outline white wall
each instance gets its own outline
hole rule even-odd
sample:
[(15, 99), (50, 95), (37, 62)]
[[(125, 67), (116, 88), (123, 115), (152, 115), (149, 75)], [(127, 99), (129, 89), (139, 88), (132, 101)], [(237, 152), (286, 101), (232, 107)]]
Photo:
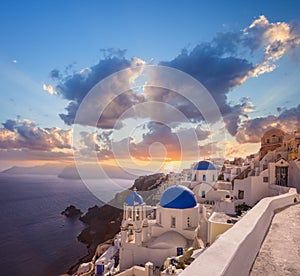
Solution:
[(296, 161), (292, 161), (290, 162), (289, 171), (289, 186), (292, 187), (296, 188), (299, 193), (300, 193), (300, 163)]
[(298, 195), (295, 188), (291, 188), (288, 193), (274, 197), (264, 198), (239, 221), (230, 229), (222, 235), (189, 266), (179, 275), (183, 276), (198, 275), (201, 271), (201, 275), (218, 276), (222, 275), (226, 276), (239, 275), (248, 275), (254, 261), (260, 248), (262, 242), (268, 229), (274, 214), (274, 210), (293, 204), (294, 198), (299, 196)]
[(265, 171), (261, 172), (259, 176), (250, 176), (244, 179), (236, 179), (234, 182), (234, 195), (237, 199), (238, 197), (238, 191), (243, 189), (244, 193), (244, 201), (247, 205), (252, 206), (253, 206), (260, 200), (265, 197), (269, 195), (269, 183), (267, 182), (263, 182), (263, 178), (269, 176), (268, 171), (269, 170), (263, 170)]
[(120, 248), (120, 267), (121, 271), (131, 267), (131, 266), (136, 265), (142, 264), (149, 261), (153, 263), (155, 266), (159, 266), (163, 265), (166, 258), (172, 256), (176, 256), (177, 254), (177, 247), (173, 247), (168, 249), (163, 249), (143, 247), (143, 246), (138, 247), (134, 244), (126, 244), (125, 248)]
[(223, 212), (227, 214), (236, 214), (235, 210), (235, 206), (234, 202), (220, 201), (218, 203), (218, 200), (215, 204), (214, 209), (215, 212)]
[(120, 273), (118, 273), (118, 276), (152, 276), (154, 275), (152, 269), (153, 264), (149, 262), (145, 264), (145, 267), (138, 266), (134, 266)]
[(232, 184), (231, 182), (219, 181), (217, 183), (217, 188), (221, 190), (226, 190), (231, 191), (232, 189)]
[(268, 177), (268, 170), (264, 170), (266, 171), (261, 172), (259, 176), (255, 177), (250, 177), (252, 178), (251, 193), (251, 205), (249, 206), (254, 206), (257, 202), (263, 198), (268, 196), (269, 192), (269, 183), (267, 182), (263, 182), (263, 178), (266, 177)]
[(276, 185), (270, 185), (269, 188), (269, 196), (275, 196), (287, 193), (288, 192), (290, 188), (288, 187)]
[(238, 194), (239, 190), (244, 191), (244, 198), (242, 199), (241, 200), (246, 203), (246, 204), (250, 206), (251, 201), (250, 197), (251, 193), (251, 178), (253, 177), (248, 177), (244, 179), (236, 179), (234, 182), (234, 195), (237, 199), (238, 198)]
[(225, 200), (227, 195), (230, 199), (231, 193), (228, 191), (224, 190), (220, 190), (214, 191), (216, 190), (211, 190), (207, 193), (206, 198), (206, 200), (213, 201), (218, 201)]
[[(151, 236), (156, 237), (168, 231), (175, 231), (181, 234), (188, 239), (193, 240), (195, 232), (194, 231), (197, 226), (198, 226), (200, 213), (199, 207), (198, 203), (196, 207), (184, 209), (178, 209), (159, 207), (157, 209), (157, 222), (159, 222), (160, 212), (161, 214), (161, 225), (153, 225), (151, 228)], [(176, 217), (176, 227), (174, 228), (171, 227), (171, 217)], [(188, 216), (190, 219), (190, 229), (188, 229), (187, 224), (187, 220)]]
[(231, 173), (224, 173), (224, 181), (228, 181), (227, 180), (231, 181), (233, 177), (232, 178)]
[[(192, 176), (192, 181), (204, 181), (204, 182), (213, 183), (217, 181), (218, 175), (218, 171), (216, 170), (195, 170)], [(205, 175), (206, 180), (203, 180), (203, 175)], [(195, 179), (195, 174), (196, 176), (196, 180)]]
[(269, 179), (269, 183), (273, 185), (274, 184), (276, 183), (275, 165), (275, 163), (269, 163), (268, 169), (269, 175), (268, 174)]

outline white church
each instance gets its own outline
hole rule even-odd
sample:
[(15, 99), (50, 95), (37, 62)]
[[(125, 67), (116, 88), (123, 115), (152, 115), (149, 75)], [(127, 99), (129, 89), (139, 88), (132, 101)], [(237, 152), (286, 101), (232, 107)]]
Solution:
[(146, 260), (152, 262), (155, 266), (159, 266), (163, 265), (166, 258), (179, 255), (185, 250), (191, 247), (198, 249), (203, 246), (202, 238), (202, 234), (206, 232), (206, 227), (200, 228), (201, 221), (205, 219), (205, 209), (197, 203), (194, 193), (189, 188), (179, 185), (175, 185), (165, 190), (162, 195), (159, 204), (156, 208), (156, 219), (152, 219), (148, 218), (146, 213), (147, 207), (142, 197), (135, 190), (129, 195), (124, 204), (124, 212), (121, 227), (120, 258), (120, 272), (137, 264), (144, 264)]

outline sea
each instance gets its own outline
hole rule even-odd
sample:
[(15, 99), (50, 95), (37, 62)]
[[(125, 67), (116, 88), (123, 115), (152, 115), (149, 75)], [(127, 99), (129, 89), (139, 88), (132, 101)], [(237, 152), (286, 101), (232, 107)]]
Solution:
[[(89, 207), (103, 204), (103, 202), (91, 193), (88, 187), (80, 180), (64, 179), (51, 175), (13, 175), (5, 173), (0, 173), (0, 276), (15, 276), (19, 275), (26, 276), (54, 276), (66, 273), (71, 266), (77, 262), (77, 260), (87, 254), (87, 250), (86, 246), (77, 240), (77, 236), (85, 226), (78, 218), (68, 218), (60, 214), (66, 207), (72, 204), (79, 208), (85, 213)], [(129, 187), (133, 184), (133, 180), (128, 180), (117, 180), (124, 189)], [(109, 190), (108, 185), (105, 190)]]

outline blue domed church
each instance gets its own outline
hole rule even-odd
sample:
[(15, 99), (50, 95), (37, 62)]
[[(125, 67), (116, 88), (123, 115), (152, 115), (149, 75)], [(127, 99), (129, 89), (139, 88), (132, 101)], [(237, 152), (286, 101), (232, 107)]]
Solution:
[(209, 161), (205, 160), (203, 160), (199, 162), (194, 166), (192, 176), (192, 181), (196, 182), (200, 182), (213, 183), (216, 181), (217, 181), (218, 171), (214, 164)]
[(157, 266), (163, 265), (166, 258), (178, 255), (178, 248), (184, 251), (191, 247), (198, 249), (203, 245), (202, 241), (199, 235), (200, 231), (200, 219), (206, 211), (197, 203), (194, 193), (187, 187), (179, 185), (174, 185), (165, 190), (161, 197), (160, 202), (156, 208), (156, 217), (152, 219), (146, 216), (147, 207), (142, 197), (135, 191), (129, 195), (124, 204), (124, 211), (121, 229), (120, 262), (120, 269), (123, 270), (138, 264), (142, 264), (146, 261), (150, 261)]

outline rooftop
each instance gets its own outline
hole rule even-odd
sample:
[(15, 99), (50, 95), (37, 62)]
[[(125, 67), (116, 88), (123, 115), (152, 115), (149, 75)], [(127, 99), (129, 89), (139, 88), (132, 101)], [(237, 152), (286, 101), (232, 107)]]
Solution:
[(140, 195), (135, 191), (133, 191), (127, 198), (125, 202), (126, 205), (133, 206), (141, 205), (145, 204), (145, 203), (141, 195)]
[(160, 205), (165, 208), (182, 209), (192, 208), (196, 206), (197, 204), (194, 193), (188, 188), (184, 186), (180, 185), (174, 185), (176, 186), (172, 186), (165, 190), (161, 197), (160, 201)]
[(238, 221), (238, 217), (235, 215), (231, 215), (221, 212), (214, 212), (209, 219), (211, 221), (219, 223), (229, 223), (233, 224), (237, 222)]
[(194, 170), (217, 170), (215, 166), (209, 161), (205, 160), (199, 162), (194, 166)]

